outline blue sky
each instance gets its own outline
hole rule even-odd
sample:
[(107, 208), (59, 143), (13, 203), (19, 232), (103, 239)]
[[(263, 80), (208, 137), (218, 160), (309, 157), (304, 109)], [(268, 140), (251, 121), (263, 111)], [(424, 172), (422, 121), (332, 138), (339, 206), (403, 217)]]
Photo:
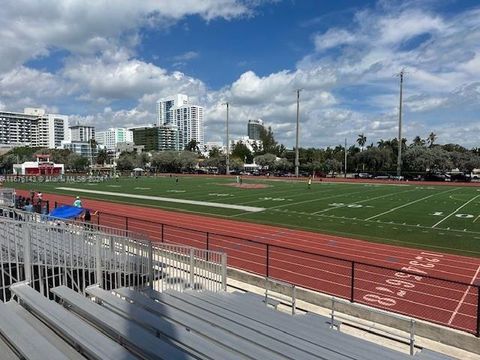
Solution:
[(99, 0), (88, 4), (82, 0), (32, 2), (25, 0), (7, 0), (0, 17), (4, 26), (0, 31), (2, 62), (0, 66), (0, 108), (19, 112), (26, 106), (46, 107), (49, 111), (70, 115), (72, 120), (93, 124), (99, 130), (114, 126), (130, 126), (155, 122), (155, 99), (179, 92), (189, 95), (206, 108), (205, 129), (206, 141), (221, 141), (224, 133), (225, 101), (231, 102), (231, 131), (235, 137), (246, 135), (246, 123), (249, 118), (261, 118), (272, 127), (277, 138), (289, 148), (294, 144), (295, 88), (303, 88), (301, 107), (301, 145), (306, 146), (336, 146), (346, 137), (351, 144), (361, 132), (366, 134), (368, 143), (395, 137), (398, 108), (398, 79), (393, 75), (403, 68), (407, 71), (405, 86), (405, 136), (411, 140), (416, 134), (426, 138), (431, 131), (436, 132), (440, 143), (457, 142), (469, 147), (480, 147), (480, 7), (477, 1), (396, 1), (224, 0), (142, 1), (118, 0), (113, 8), (110, 2)]

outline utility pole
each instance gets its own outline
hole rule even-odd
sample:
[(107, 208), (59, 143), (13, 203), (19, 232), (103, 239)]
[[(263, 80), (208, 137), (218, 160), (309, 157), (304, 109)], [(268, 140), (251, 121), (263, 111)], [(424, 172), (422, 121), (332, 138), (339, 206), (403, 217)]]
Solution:
[(229, 139), (229, 102), (226, 102), (222, 105), (226, 105), (226, 175), (228, 175), (230, 174), (229, 163), (229, 154), (230, 150)]
[(345, 137), (345, 145), (344, 152), (345, 157), (344, 162), (345, 160), (344, 169), (344, 173), (345, 171), (344, 176), (346, 179), (347, 175), (347, 140)]
[(303, 89), (298, 89), (296, 90), (297, 96), (297, 100), (296, 121), (296, 137), (295, 156), (295, 175), (298, 179), (299, 175), (299, 109), (300, 91)]
[(398, 75), (400, 78), (400, 86), (399, 107), (399, 115), (398, 136), (398, 147), (397, 168), (397, 176), (400, 177), (401, 175), (401, 169), (402, 161), (401, 163), (402, 143), (402, 104), (403, 88), (403, 84), (404, 70), (402, 69)]

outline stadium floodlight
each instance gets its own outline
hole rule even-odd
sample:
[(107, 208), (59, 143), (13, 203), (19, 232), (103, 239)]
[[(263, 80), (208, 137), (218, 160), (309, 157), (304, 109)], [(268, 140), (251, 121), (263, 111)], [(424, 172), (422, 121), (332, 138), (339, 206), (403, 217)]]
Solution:
[(299, 88), (299, 89), (296, 90), (297, 98), (296, 120), (296, 135), (295, 156), (295, 175), (298, 179), (299, 175), (299, 109), (300, 103), (299, 105), (300, 97), (300, 92), (303, 90)]
[(226, 102), (221, 105), (226, 105), (226, 175), (229, 175), (230, 172), (229, 167), (229, 154), (230, 150), (229, 141), (229, 102)]

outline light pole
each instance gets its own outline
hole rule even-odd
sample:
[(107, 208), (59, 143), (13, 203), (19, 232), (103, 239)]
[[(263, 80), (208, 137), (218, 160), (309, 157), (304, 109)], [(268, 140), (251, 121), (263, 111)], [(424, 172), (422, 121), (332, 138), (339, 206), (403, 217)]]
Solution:
[(397, 176), (400, 177), (401, 175), (401, 163), (402, 141), (402, 104), (403, 88), (403, 84), (404, 70), (402, 69), (398, 75), (400, 78), (400, 86), (399, 107), (399, 115), (398, 136), (398, 147), (397, 168)]
[(295, 175), (298, 179), (299, 173), (299, 109), (300, 91), (303, 89), (298, 89), (296, 90), (297, 96), (297, 100), (296, 121), (296, 136), (295, 155)]
[(345, 160), (344, 169), (344, 173), (345, 171), (344, 176), (346, 179), (347, 175), (347, 140), (345, 137), (345, 146), (344, 151), (345, 149), (344, 154), (345, 152), (344, 157), (345, 157), (344, 162)]
[(226, 102), (222, 105), (226, 105), (226, 175), (229, 175), (229, 154), (230, 150), (229, 141), (229, 102)]

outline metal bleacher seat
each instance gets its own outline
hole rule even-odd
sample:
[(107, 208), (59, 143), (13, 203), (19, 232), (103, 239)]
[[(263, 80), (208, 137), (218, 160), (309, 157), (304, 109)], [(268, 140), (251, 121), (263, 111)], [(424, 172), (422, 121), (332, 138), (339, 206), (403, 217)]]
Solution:
[(453, 358), (443, 354), (427, 349), (422, 349), (420, 353), (415, 354), (414, 359), (423, 360), (454, 360)]
[[(149, 312), (157, 317), (177, 323), (204, 337), (216, 345), (220, 345), (232, 351), (232, 356), (227, 357), (232, 359), (235, 354), (239, 354), (248, 358), (259, 358), (267, 360), (272, 359), (282, 359), (284, 358), (232, 333), (225, 331), (222, 327), (213, 326), (209, 323), (204, 321), (181, 310), (155, 301), (136, 291), (125, 288), (112, 290), (117, 294), (131, 302), (136, 306)], [(94, 289), (89, 290), (90, 293), (114, 308), (119, 301), (126, 302), (117, 296), (106, 291)]]
[[(250, 318), (240, 313), (221, 307), (215, 300), (210, 302), (202, 298), (202, 292), (195, 292), (188, 291), (183, 293), (172, 291), (161, 294), (149, 290), (149, 295), (160, 301), (183, 309), (207, 321), (215, 323), (221, 319), (226, 320), (229, 326), (237, 326), (236, 331), (244, 336), (249, 336), (250, 341), (268, 343), (271, 350), (275, 350), (286, 356), (296, 358), (308, 358), (312, 356), (316, 358), (339, 359), (407, 359), (406, 355), (360, 339), (333, 331), (326, 327), (322, 329), (302, 329), (290, 321), (277, 322), (271, 325)], [(268, 316), (275, 316), (280, 313), (272, 311)], [(249, 311), (248, 304), (243, 311)], [(261, 321), (266, 321), (264, 317)]]
[(69, 356), (58, 349), (45, 337), (40, 333), (23, 317), (17, 313), (16, 308), (21, 308), (18, 303), (11, 301), (9, 303), (0, 303), (0, 332), (22, 358), (29, 359), (40, 359), (63, 360), (68, 360)]
[[(94, 359), (129, 360), (137, 359), (133, 355), (120, 345), (112, 340), (95, 328), (88, 324), (53, 301), (49, 300), (41, 294), (29, 286), (24, 281), (11, 286), (11, 290), (19, 300), (30, 312), (34, 314), (51, 327), (63, 338), (67, 340), (73, 346), (88, 357)], [(49, 356), (43, 359), (50, 359)]]
[(180, 359), (184, 360), (196, 358), (187, 351), (176, 346), (167, 340), (161, 339), (157, 337), (151, 332), (145, 329), (136, 323), (125, 318), (111, 311), (106, 311), (106, 308), (99, 305), (82, 295), (64, 286), (52, 288), (52, 292), (70, 306), (73, 311), (81, 316), (86, 320), (93, 323), (114, 338), (119, 340), (125, 347), (138, 354), (149, 359)]
[[(97, 286), (91, 286), (86, 289), (87, 294), (93, 297), (98, 301), (105, 303), (123, 316), (132, 321), (147, 329), (152, 329), (159, 336), (168, 338), (172, 341), (193, 352), (207, 358), (216, 359), (222, 359), (245, 358), (233, 347), (229, 349), (221, 345), (217, 342), (211, 341), (211, 335), (209, 339), (200, 335), (200, 333), (191, 331), (191, 329), (179, 324), (173, 323), (150, 312), (141, 307), (123, 300), (111, 292), (104, 290)], [(205, 331), (203, 334), (208, 335)]]

